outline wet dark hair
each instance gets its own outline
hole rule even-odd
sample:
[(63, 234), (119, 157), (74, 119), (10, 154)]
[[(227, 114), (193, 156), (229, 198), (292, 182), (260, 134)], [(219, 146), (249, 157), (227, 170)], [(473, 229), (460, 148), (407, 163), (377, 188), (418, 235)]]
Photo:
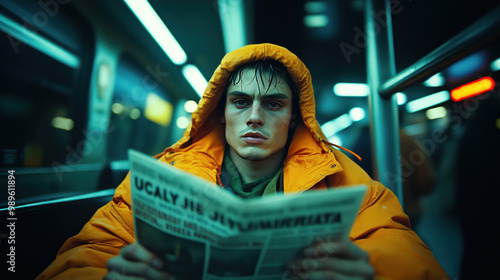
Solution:
[[(292, 116), (300, 116), (299, 101), (297, 86), (293, 81), (286, 67), (280, 62), (273, 60), (258, 60), (241, 66), (237, 69), (233, 71), (228, 81), (226, 89), (219, 104), (224, 108), (226, 100), (227, 88), (230, 84), (236, 85), (242, 82), (243, 73), (251, 69), (254, 69), (254, 79), (257, 79), (260, 94), (261, 92), (260, 85), (264, 85), (265, 80), (269, 81), (267, 88), (264, 89), (263, 93), (264, 95), (270, 90), (272, 85), (276, 87), (280, 79), (286, 82), (290, 88), (292, 93)], [(269, 74), (265, 77), (264, 73)]]

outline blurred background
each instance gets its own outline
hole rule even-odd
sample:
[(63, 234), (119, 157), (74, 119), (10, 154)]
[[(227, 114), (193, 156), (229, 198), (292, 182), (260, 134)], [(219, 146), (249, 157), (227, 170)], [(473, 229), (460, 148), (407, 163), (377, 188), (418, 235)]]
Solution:
[[(267, 42), (284, 46), (301, 58), (312, 74), (317, 106), (317, 119), (332, 142), (352, 150), (362, 156), (362, 161), (354, 160), (372, 175), (375, 168), (372, 164), (366, 62), (366, 42), (363, 0), (181, 0), (123, 0), (88, 0), (56, 1), (4, 0), (0, 4), (0, 170), (4, 176), (10, 168), (16, 170), (16, 198), (18, 205), (40, 202), (116, 188), (128, 170), (127, 149), (135, 149), (151, 155), (158, 154), (181, 137), (208, 81), (225, 53), (247, 44)], [(494, 83), (500, 79), (500, 52), (498, 32), (480, 48), (433, 76), (398, 93), (401, 154), (405, 207), (414, 228), (430, 247), (452, 279), (468, 274), (467, 269), (479, 269), (483, 264), (464, 265), (468, 257), (480, 254), (472, 249), (485, 246), (479, 239), (492, 223), (498, 180), (494, 177), (498, 172), (500, 122), (498, 89)], [(497, 7), (499, 1), (431, 0), (395, 0), (390, 2), (396, 67), (398, 73), (440, 46)], [(450, 93), (470, 83), (473, 93), (460, 100), (451, 97)], [(376, 26), (387, 26), (383, 11), (375, 11)], [(7, 192), (0, 192), (0, 207), (6, 207)]]

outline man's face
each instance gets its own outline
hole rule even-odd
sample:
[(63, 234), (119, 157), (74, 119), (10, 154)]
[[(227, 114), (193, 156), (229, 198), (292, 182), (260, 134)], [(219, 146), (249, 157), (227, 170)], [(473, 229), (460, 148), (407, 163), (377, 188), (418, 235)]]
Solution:
[(230, 148), (231, 156), (238, 156), (243, 159), (253, 161), (261, 161), (269, 158), (273, 156), (282, 156), (284, 148), (287, 142), (288, 133), (292, 114), (292, 91), (286, 82), (277, 76), (269, 88), (269, 81), (270, 75), (264, 72), (261, 79), (260, 73), (256, 74), (254, 68), (244, 69), (240, 80), (235, 86), (232, 82), (228, 87), (224, 115), (226, 124), (225, 131), (226, 140)]

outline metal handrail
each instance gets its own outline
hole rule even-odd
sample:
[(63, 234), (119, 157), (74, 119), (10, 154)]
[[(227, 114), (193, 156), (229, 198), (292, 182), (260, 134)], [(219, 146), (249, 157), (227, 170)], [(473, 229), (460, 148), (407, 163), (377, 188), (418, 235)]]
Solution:
[(487, 43), (500, 35), (500, 5), (494, 9), (445, 43), (412, 65), (403, 70), (379, 86), (379, 94), (386, 99), (395, 93), (403, 90), (412, 84), (420, 82), (439, 72), (455, 62), (479, 49)]
[[(370, 90), (368, 101), (369, 107), (373, 159), (375, 168), (375, 178), (388, 188), (393, 191), (403, 206), (402, 179), (402, 174), (399, 156), (400, 152), (398, 115), (396, 98), (382, 98), (377, 91), (382, 82), (395, 75), (396, 73), (392, 32), (392, 20), (389, 0), (366, 0), (365, 4), (366, 40), (367, 80)], [(385, 15), (386, 25), (378, 27), (374, 16), (376, 12), (385, 10)]]

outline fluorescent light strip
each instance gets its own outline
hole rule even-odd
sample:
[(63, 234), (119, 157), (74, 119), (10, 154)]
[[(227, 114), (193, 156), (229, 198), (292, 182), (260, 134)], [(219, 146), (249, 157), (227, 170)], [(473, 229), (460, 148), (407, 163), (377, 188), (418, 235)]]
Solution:
[(73, 129), (74, 125), (74, 123), (72, 119), (61, 117), (57, 116), (52, 119), (51, 123), (54, 128), (70, 131)]
[[(40, 35), (13, 21), (3, 15), (0, 14), (0, 30), (6, 33), (24, 43), (41, 52), (66, 65), (74, 69), (78, 68), (80, 65), (80, 61), (79, 57), (54, 43)], [(17, 48), (16, 46), (12, 46), (13, 48)]]
[(452, 90), (451, 93), (451, 99), (456, 102), (478, 95), (492, 90), (495, 88), (495, 81), (491, 77), (487, 76), (482, 78), (481, 78), (463, 85), (459, 87)]
[(445, 82), (445, 80), (441, 73), (437, 73), (422, 83), (426, 86), (429, 87), (439, 87), (444, 86)]
[(500, 58), (497, 59), (490, 64), (490, 67), (492, 71), (499, 71), (500, 69)]
[(316, 14), (314, 15), (306, 15), (303, 19), (304, 25), (309, 28), (319, 28), (324, 27), (328, 25), (329, 19), (326, 15), (320, 14)]
[(436, 105), (447, 101), (451, 98), (450, 97), (449, 91), (442, 91), (435, 93), (409, 102), (406, 106), (409, 113), (413, 113), (422, 110)]
[[(78, 195), (64, 198), (56, 199), (40, 202), (33, 203), (22, 205), (15, 205), (16, 209), (18, 209), (28, 207), (42, 206), (47, 205), (59, 203), (68, 202), (79, 200), (97, 198), (106, 196), (113, 195), (115, 191), (115, 189), (107, 189), (109, 190), (105, 190), (91, 193), (87, 194)], [(0, 209), (0, 211), (4, 211), (8, 210), (8, 207)]]
[(397, 102), (398, 105), (402, 105), (406, 103), (407, 99), (407, 97), (405, 93), (401, 92), (397, 92), (396, 94)]
[(189, 64), (188, 64), (183, 67), (182, 72), (184, 76), (199, 96), (202, 97), (205, 90), (208, 84), (208, 83), (200, 71), (196, 66)]
[(330, 121), (322, 125), (321, 128), (327, 138), (331, 137), (342, 130), (347, 128), (352, 125), (353, 121), (350, 116), (349, 113), (346, 113), (333, 120)]
[(174, 64), (181, 65), (187, 61), (187, 55), (164, 23), (149, 3), (147, 0), (124, 0), (125, 2), (146, 28)]
[[(367, 97), (370, 91), (368, 85), (364, 83), (336, 83), (333, 88), (335, 95), (343, 97)], [(402, 105), (406, 103), (407, 99), (406, 95), (402, 92), (396, 92), (397, 100), (398, 105)]]
[(440, 107), (433, 108), (426, 111), (426, 117), (430, 120), (441, 118), (445, 117), (447, 114), (446, 108), (442, 106), (438, 106)]
[(242, 0), (218, 0), (220, 18), (221, 22), (226, 52), (229, 52), (242, 47), (247, 44), (247, 37), (245, 25), (245, 18), (244, 13), (243, 4)]
[(361, 83), (338, 83), (334, 85), (333, 89), (334, 93), (338, 96), (347, 97), (365, 97), (369, 95), (369, 88), (367, 84)]
[(356, 122), (361, 120), (366, 116), (365, 111), (363, 108), (359, 107), (355, 107), (351, 109), (350, 108), (349, 115), (353, 122), (354, 121)]

